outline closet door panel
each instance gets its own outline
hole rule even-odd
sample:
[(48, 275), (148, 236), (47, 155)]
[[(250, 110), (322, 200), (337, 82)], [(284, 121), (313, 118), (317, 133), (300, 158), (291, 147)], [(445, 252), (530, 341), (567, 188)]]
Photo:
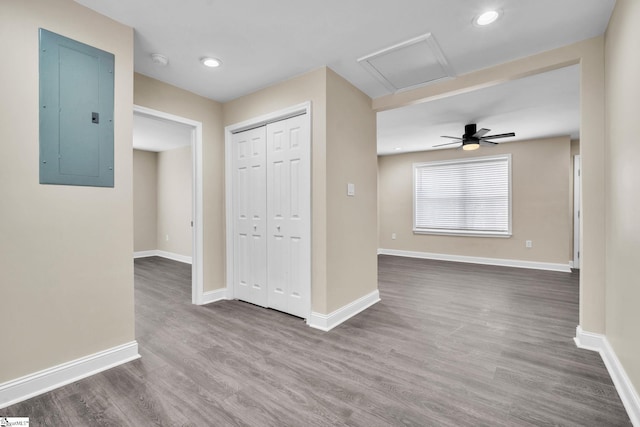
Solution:
[(302, 115), (267, 125), (267, 164), (268, 268), (268, 306), (301, 317), (308, 317), (310, 306), (310, 140), (306, 117)]
[(265, 127), (234, 134), (232, 139), (234, 167), (233, 187), (234, 201), (234, 228), (236, 235), (234, 239), (234, 293), (237, 298), (262, 306), (267, 306), (266, 261), (267, 242), (265, 237), (266, 227), (266, 182)]

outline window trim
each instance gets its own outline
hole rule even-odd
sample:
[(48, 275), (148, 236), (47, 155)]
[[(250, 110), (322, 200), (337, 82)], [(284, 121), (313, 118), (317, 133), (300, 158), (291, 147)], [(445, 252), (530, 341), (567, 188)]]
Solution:
[[(512, 235), (512, 223), (513, 211), (512, 206), (513, 202), (512, 193), (513, 184), (512, 167), (512, 155), (509, 153), (498, 155), (447, 160), (427, 162), (413, 163), (413, 192), (412, 196), (413, 202), (413, 209), (412, 213), (413, 219), (413, 234), (436, 235), (482, 237), (510, 238)], [(418, 171), (421, 167), (430, 166), (452, 164), (477, 163), (493, 160), (507, 160), (508, 178), (508, 230), (503, 232), (491, 231), (477, 231), (455, 230), (436, 229), (420, 228), (416, 227), (416, 208), (417, 203), (416, 184)]]

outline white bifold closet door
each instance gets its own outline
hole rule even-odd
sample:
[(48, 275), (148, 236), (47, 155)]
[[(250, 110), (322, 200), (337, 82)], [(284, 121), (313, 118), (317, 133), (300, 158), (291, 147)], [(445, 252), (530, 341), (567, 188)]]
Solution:
[(234, 186), (233, 192), (235, 224), (234, 231), (234, 292), (236, 298), (262, 306), (272, 308), (307, 319), (310, 312), (310, 137), (307, 117), (301, 115), (233, 135)]
[(235, 236), (234, 243), (234, 292), (236, 298), (265, 307), (267, 306), (266, 273), (266, 256), (267, 244), (265, 235), (266, 231), (266, 137), (265, 128), (261, 127), (233, 135), (233, 148), (234, 170), (233, 195), (235, 220), (234, 229)]

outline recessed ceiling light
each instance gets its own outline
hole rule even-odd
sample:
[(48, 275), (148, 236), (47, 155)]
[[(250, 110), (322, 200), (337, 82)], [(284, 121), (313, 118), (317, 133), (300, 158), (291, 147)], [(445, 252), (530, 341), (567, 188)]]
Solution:
[(166, 66), (168, 63), (168, 58), (164, 55), (156, 53), (152, 54), (151, 55), (152, 61), (156, 64), (160, 66)]
[(402, 151), (402, 147), (395, 147), (394, 150), (397, 151)]
[(205, 57), (200, 60), (203, 65), (207, 67), (214, 68), (218, 67), (222, 65), (222, 61), (218, 60), (220, 59)]
[(496, 21), (500, 16), (500, 12), (495, 10), (491, 10), (483, 13), (481, 15), (477, 16), (475, 20), (474, 21), (476, 25), (481, 26), (486, 26)]

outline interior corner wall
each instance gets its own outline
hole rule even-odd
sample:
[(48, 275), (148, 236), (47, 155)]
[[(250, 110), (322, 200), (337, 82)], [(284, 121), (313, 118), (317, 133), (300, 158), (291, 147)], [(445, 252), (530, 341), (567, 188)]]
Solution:
[(158, 177), (157, 166), (157, 160), (158, 156), (156, 152), (139, 150), (133, 149), (133, 195), (134, 217), (134, 252), (150, 251), (158, 249), (157, 238), (157, 213), (158, 209), (157, 196), (157, 181)]
[[(572, 238), (570, 184), (571, 175), (570, 140), (569, 136), (564, 137), (504, 143), (497, 146), (469, 152), (457, 150), (438, 150), (379, 157), (380, 195), (380, 248), (453, 255), (561, 264), (568, 265)], [(508, 238), (453, 236), (421, 234), (413, 234), (413, 163), (490, 156), (501, 154), (512, 154), (512, 236)], [(533, 240), (533, 248), (525, 248), (525, 240)], [(396, 233), (396, 239), (392, 239), (391, 233)]]
[[(2, 304), (0, 367), (0, 383), (11, 380), (134, 341), (132, 185), (133, 30), (88, 9), (71, 0), (6, 0), (0, 2), (0, 48), (3, 58), (0, 74), (0, 88), (4, 100), (0, 105), (0, 140), (3, 146), (0, 161), (0, 216), (0, 300)], [(39, 184), (39, 62), (38, 31), (40, 27), (115, 54), (115, 124), (114, 128), (115, 180), (113, 188)]]
[(163, 251), (188, 257), (192, 257), (192, 244), (193, 240), (191, 222), (193, 218), (192, 211), (192, 198), (193, 170), (191, 145), (164, 151), (157, 153), (157, 249)]
[(581, 117), (580, 140), (581, 166), (581, 226), (580, 250), (581, 258), (580, 281), (580, 326), (584, 331), (605, 334), (605, 291), (606, 272), (605, 198), (605, 113), (604, 38), (601, 36), (590, 40), (581, 56), (581, 80), (580, 113)]
[(580, 140), (578, 139), (572, 139), (571, 142), (571, 156), (579, 155), (580, 153)]
[(607, 241), (606, 276), (606, 335), (636, 391), (640, 391), (640, 341), (637, 328), (640, 323), (640, 311), (637, 306), (640, 301), (640, 289), (636, 264), (640, 248), (640, 226), (636, 216), (640, 210), (640, 195), (637, 188), (640, 178), (637, 130), (640, 107), (636, 95), (640, 93), (640, 57), (637, 53), (637, 42), (640, 38), (640, 27), (636, 24), (640, 18), (640, 2), (633, 0), (618, 0), (608, 27), (605, 38), (606, 112), (606, 145), (607, 149), (606, 188), (607, 197), (606, 228)]
[(197, 121), (202, 123), (203, 206), (203, 288), (205, 292), (226, 287), (225, 276), (225, 223), (224, 176), (224, 132), (222, 124), (222, 104), (140, 74), (134, 75), (134, 104)]
[[(377, 276), (377, 166), (376, 114), (371, 107), (371, 99), (329, 68), (327, 74), (327, 140), (326, 144), (327, 180), (327, 312), (332, 312), (378, 289)], [(355, 196), (347, 196), (347, 183), (355, 184)]]
[(312, 311), (327, 314), (327, 208), (326, 182), (327, 178), (326, 147), (326, 80), (327, 68), (319, 69), (228, 102), (224, 104), (224, 126), (232, 125), (309, 101), (311, 101), (312, 126), (311, 133), (312, 144), (311, 161), (312, 200), (311, 255), (312, 272), (311, 276), (312, 288), (311, 293)]

